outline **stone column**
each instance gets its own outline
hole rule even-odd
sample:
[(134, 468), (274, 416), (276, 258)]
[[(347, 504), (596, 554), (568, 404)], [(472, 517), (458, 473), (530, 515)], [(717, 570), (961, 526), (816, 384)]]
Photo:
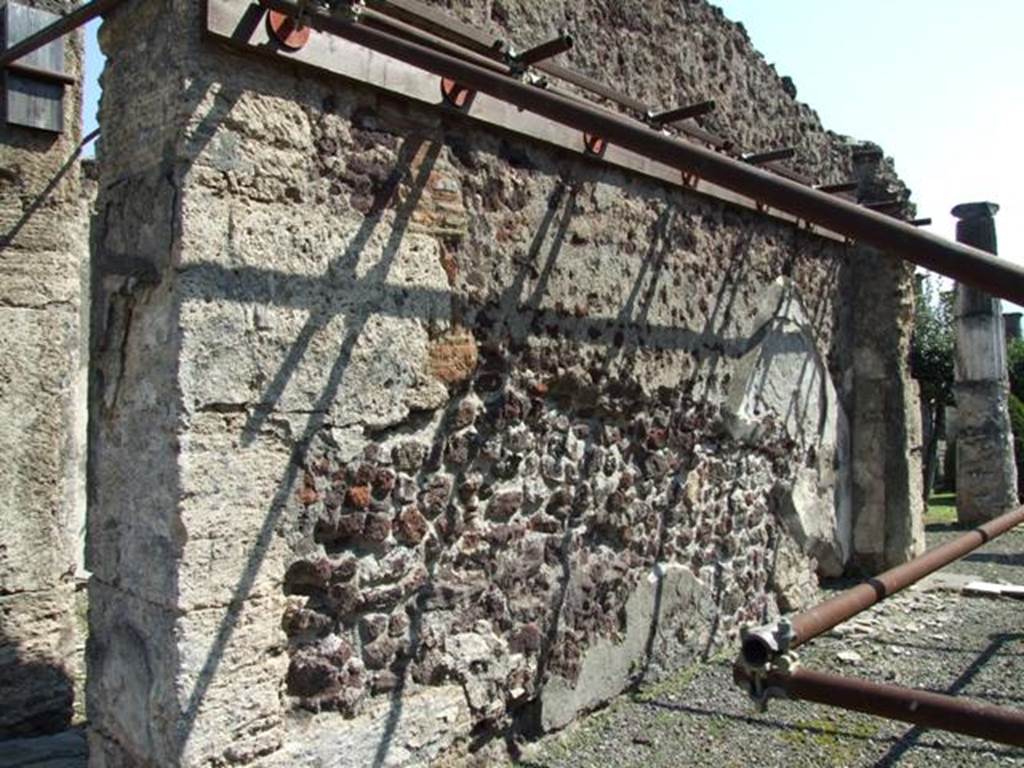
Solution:
[[(914, 318), (914, 271), (910, 264), (865, 246), (857, 246), (851, 254), (841, 294), (847, 304), (850, 359), (843, 380), (851, 431), (853, 535), (852, 568), (863, 573), (875, 573), (911, 560), (924, 550), (922, 471), (922, 430), (919, 392), (909, 373), (909, 350)], [(879, 149), (870, 145), (853, 151), (853, 173), (861, 182), (860, 194), (870, 200), (892, 196), (900, 187), (892, 168)]]
[(875, 573), (905, 562), (920, 554), (924, 547), (921, 456), (922, 436), (919, 394), (909, 374), (908, 354), (913, 314), (912, 272), (904, 262), (861, 246), (857, 248), (849, 267), (849, 300), (852, 306), (852, 368), (847, 379), (852, 439), (851, 444), (853, 515), (853, 567), (861, 572)]
[[(63, 96), (63, 130), (61, 134), (0, 122), (0, 532), (0, 739), (61, 731), (71, 723), (76, 672), (75, 571), (83, 501), (82, 442), (76, 432), (84, 422), (83, 390), (78, 385), (81, 365), (83, 272), (88, 260), (87, 210), (80, 193), (78, 154), (80, 138), (80, 90), (68, 85)], [(81, 74), (82, 50), (80, 34), (64, 38), (64, 72), (76, 77)], [(32, 3), (50, 12), (75, 5), (70, 0), (62, 3)]]
[[(1017, 482), (1011, 429), (1007, 407), (1008, 387), (1004, 331), (1000, 300), (967, 285), (957, 284), (955, 307), (956, 336), (955, 367), (955, 393), (958, 411), (957, 469), (957, 500), (958, 518), (962, 523), (975, 524), (989, 520), (1017, 505)], [(994, 254), (997, 250), (994, 216), (999, 208), (993, 202), (959, 204), (951, 212), (958, 219), (956, 240)]]

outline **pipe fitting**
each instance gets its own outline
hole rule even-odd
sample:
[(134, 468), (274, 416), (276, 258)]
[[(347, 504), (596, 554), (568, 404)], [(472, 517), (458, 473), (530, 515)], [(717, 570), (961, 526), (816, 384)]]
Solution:
[(769, 669), (778, 658), (788, 653), (794, 636), (793, 627), (788, 618), (782, 617), (777, 622), (756, 627), (741, 627), (741, 656), (746, 666), (751, 669)]
[(784, 691), (769, 684), (769, 676), (780, 673), (788, 674), (798, 667), (798, 658), (791, 648), (794, 635), (792, 624), (785, 616), (776, 622), (761, 626), (741, 628), (741, 655), (734, 665), (734, 681), (744, 686), (760, 711), (766, 711), (768, 699), (786, 696)]

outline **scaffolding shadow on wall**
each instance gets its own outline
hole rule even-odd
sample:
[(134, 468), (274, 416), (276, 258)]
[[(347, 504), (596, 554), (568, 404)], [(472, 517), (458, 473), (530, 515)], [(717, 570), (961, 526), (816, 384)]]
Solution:
[[(824, 237), (857, 239), (899, 257), (1014, 301), (1024, 301), (1024, 270), (973, 249), (919, 231), (901, 218), (906, 201), (899, 199), (854, 202), (841, 196), (854, 190), (849, 181), (818, 185), (779, 163), (795, 154), (790, 147), (742, 153), (729, 141), (681, 121), (694, 119), (714, 108), (708, 101), (657, 112), (583, 75), (551, 63), (548, 59), (571, 48), (573, 41), (564, 34), (518, 53), (512, 46), (484, 36), (412, 0), (369, 0), (368, 4), (343, 4), (340, 12), (329, 13), (311, 3), (263, 0), (261, 10), (243, 0), (206, 0), (207, 29), (211, 36), (233, 45), (342, 74), (403, 95), (429, 103), (590, 157), (596, 162), (611, 163), (792, 222)], [(792, 694), (821, 701), (821, 690), (844, 688), (854, 697), (868, 691), (888, 703), (879, 710), (893, 718), (908, 693), (803, 671), (759, 669), (780, 652), (823, 631), (812, 618), (801, 615), (794, 636), (778, 626), (757, 642), (745, 644), (744, 665), (737, 666), (737, 681), (787, 688)], [(917, 694), (910, 721), (936, 725), (935, 713), (961, 712), (965, 716), (957, 729), (1013, 744), (1022, 744), (1024, 715), (994, 708), (973, 708), (933, 695)], [(95, 0), (0, 54), (0, 68), (15, 68), (20, 58), (113, 8), (119, 0)], [(315, 47), (315, 36), (336, 36), (363, 51), (354, 64), (358, 72), (338, 71), (338, 61), (324, 62)], [(1021, 522), (1024, 511), (1017, 510), (973, 532), (929, 564), (978, 545)], [(897, 590), (912, 571), (887, 573), (842, 598), (853, 604), (880, 599)], [(550, 83), (551, 77), (611, 102), (627, 114), (613, 112)], [(403, 63), (416, 71), (391, 80), (380, 67), (380, 55)], [(189, 706), (193, 713), (214, 670), (204, 669)], [(507, 119), (522, 110), (531, 113), (518, 123)], [(267, 26), (250, 23), (267, 10)], [(308, 44), (312, 58), (301, 58)], [(230, 636), (234, 621), (223, 624)], [(290, 489), (294, 476), (280, 487)], [(272, 35), (277, 45), (266, 45)]]

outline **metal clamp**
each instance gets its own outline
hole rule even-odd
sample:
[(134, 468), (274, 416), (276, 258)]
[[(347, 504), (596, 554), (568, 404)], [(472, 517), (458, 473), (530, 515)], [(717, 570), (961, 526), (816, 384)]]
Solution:
[(785, 693), (782, 689), (765, 684), (771, 673), (790, 673), (799, 665), (799, 659), (795, 652), (789, 648), (795, 636), (792, 625), (788, 619), (784, 617), (772, 624), (749, 628), (741, 628), (741, 651), (738, 663), (744, 671), (744, 677), (748, 683), (748, 693), (762, 712), (766, 710), (768, 700), (772, 698), (785, 698)]
[(449, 78), (441, 78), (441, 92), (446, 104), (456, 109), (463, 110), (467, 108), (472, 102), (475, 96), (475, 91), (464, 87), (456, 81)]
[(747, 665), (751, 667), (762, 667), (769, 666), (775, 657), (787, 653), (795, 636), (792, 624), (787, 617), (782, 617), (775, 623), (754, 627), (741, 627), (741, 655)]
[(267, 27), (272, 37), (277, 40), (280, 46), (290, 51), (297, 51), (304, 47), (308, 42), (311, 32), (310, 27), (303, 24), (299, 17), (292, 17), (276, 11), (270, 11), (267, 15)]
[(584, 131), (583, 137), (584, 147), (587, 154), (594, 156), (602, 157), (607, 147), (607, 143), (605, 139), (599, 136)]

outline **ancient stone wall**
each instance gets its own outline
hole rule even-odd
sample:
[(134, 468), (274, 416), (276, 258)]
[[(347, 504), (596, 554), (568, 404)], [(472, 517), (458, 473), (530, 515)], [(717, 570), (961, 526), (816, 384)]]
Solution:
[[(909, 373), (909, 348), (914, 309), (914, 267), (863, 246), (857, 246), (843, 274), (841, 290), (846, 319), (841, 323), (847, 336), (839, 367), (846, 372), (842, 378), (841, 396), (852, 425), (850, 451), (852, 517), (853, 523), (851, 572), (870, 576), (920, 555), (924, 551), (923, 496), (922, 483), (923, 435), (919, 393)], [(852, 171), (867, 199), (889, 199), (909, 194), (878, 147), (866, 144), (856, 153)]]
[[(858, 341), (842, 291), (852, 259), (848, 247), (762, 216), (585, 161), (351, 84), (314, 78), (203, 44), (195, 4), (181, 0), (128, 0), (102, 27), (101, 42), (110, 59), (104, 82), (98, 211), (94, 242), (95, 387), (92, 392), (89, 695), (93, 765), (397, 765), (430, 759), (455, 743), (515, 727), (555, 729), (639, 680), (708, 654), (748, 621), (762, 621), (807, 599), (817, 570), (838, 575), (853, 554), (847, 380)], [(721, 123), (752, 149), (796, 143), (804, 169), (830, 182), (850, 174), (849, 144), (828, 134), (751, 49), (742, 31), (704, 3), (491, 4), (487, 19), (529, 42), (565, 25), (580, 41), (575, 63), (642, 96), (674, 104), (693, 94), (721, 99)], [(894, 310), (884, 317), (893, 336), (905, 336), (905, 319)], [(479, 22), (480, 5), (463, 4), (459, 11)]]
[[(61, 135), (0, 123), (0, 532), (0, 730), (0, 739), (62, 730), (72, 721), (73, 680), (81, 664), (75, 657), (75, 574), (84, 516), (84, 358), (85, 334), (81, 316), (88, 255), (88, 211), (80, 195), (80, 178), (77, 152), (80, 139), (80, 91), (69, 86), (64, 99), (64, 131)], [(82, 67), (81, 37), (67, 38), (65, 72), (78, 76)], [(33, 5), (55, 13), (74, 3), (42, 2)]]

